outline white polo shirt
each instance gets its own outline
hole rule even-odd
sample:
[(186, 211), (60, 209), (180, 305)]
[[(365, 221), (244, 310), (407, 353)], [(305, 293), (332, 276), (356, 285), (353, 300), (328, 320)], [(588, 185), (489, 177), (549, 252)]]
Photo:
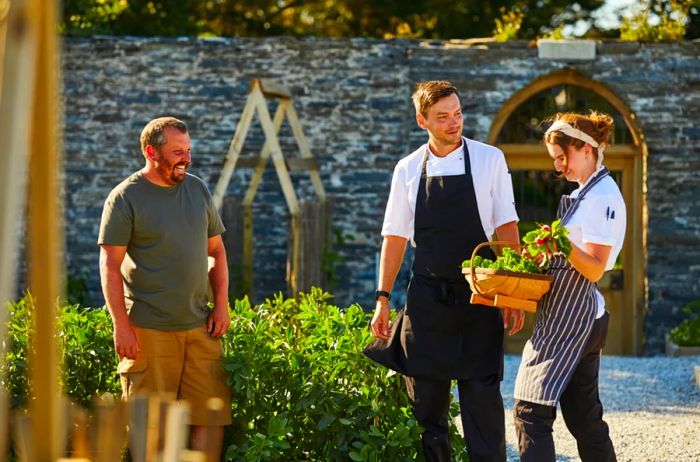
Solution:
[[(605, 267), (606, 271), (612, 269), (621, 250), (626, 230), (626, 207), (619, 189), (612, 177), (606, 176), (587, 193), (566, 225), (569, 232), (568, 236), (572, 243), (581, 248), (588, 243), (603, 245), (612, 247)], [(605, 302), (600, 291), (596, 288), (597, 308), (596, 320), (604, 314)], [(571, 197), (576, 198), (583, 186), (571, 192)], [(596, 175), (592, 174), (588, 182)]]
[[(426, 150), (430, 153), (425, 170), (428, 176), (444, 176), (465, 175), (465, 170), (462, 146), (443, 157), (435, 156), (425, 144), (409, 155), (400, 160), (394, 170), (389, 198), (387, 203), (382, 231), (382, 236), (393, 235), (409, 239), (414, 247), (414, 221), (417, 198), (421, 175), (422, 163)], [(480, 222), (486, 236), (490, 239), (494, 234), (496, 228), (509, 222), (518, 221), (514, 200), (512, 182), (502, 151), (492, 146), (463, 137), (463, 143), (467, 143), (472, 177), (474, 183)]]

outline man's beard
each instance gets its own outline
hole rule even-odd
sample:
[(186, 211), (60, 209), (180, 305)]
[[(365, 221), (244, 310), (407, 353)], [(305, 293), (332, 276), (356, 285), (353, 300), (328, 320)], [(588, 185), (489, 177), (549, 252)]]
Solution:
[[(158, 164), (157, 169), (162, 179), (168, 184), (173, 185), (183, 182), (185, 178), (188, 164), (184, 163), (180, 163), (173, 165), (163, 161)], [(184, 172), (181, 173), (175, 168), (179, 166), (185, 166)]]

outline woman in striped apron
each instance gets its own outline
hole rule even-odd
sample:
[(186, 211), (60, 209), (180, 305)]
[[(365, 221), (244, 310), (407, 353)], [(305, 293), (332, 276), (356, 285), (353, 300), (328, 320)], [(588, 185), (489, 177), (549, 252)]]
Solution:
[(602, 297), (595, 284), (606, 270), (611, 269), (620, 251), (625, 231), (625, 206), (619, 189), (606, 168), (602, 166), (603, 152), (612, 128), (612, 117), (593, 112), (587, 115), (571, 113), (557, 114), (543, 139), (557, 171), (569, 181), (576, 182), (581, 186), (570, 195), (561, 198), (557, 215), (568, 230), (573, 250), (568, 258), (556, 253), (548, 271), (554, 278), (551, 290), (540, 300), (533, 333), (525, 346), (515, 385), (515, 422), (521, 460), (543, 462), (555, 460), (552, 429), (558, 402), (568, 429), (576, 439), (580, 457), (584, 461), (604, 462), (617, 460), (607, 427), (602, 418), (603, 412), (598, 393), (598, 374), (601, 350), (605, 343), (609, 317)]

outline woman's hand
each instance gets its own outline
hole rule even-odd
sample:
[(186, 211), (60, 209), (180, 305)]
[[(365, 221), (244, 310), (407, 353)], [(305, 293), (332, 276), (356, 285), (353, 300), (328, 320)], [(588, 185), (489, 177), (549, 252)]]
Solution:
[(513, 318), (513, 324), (511, 329), (508, 335), (512, 336), (519, 332), (523, 328), (524, 324), (525, 316), (523, 311), (511, 308), (504, 308), (503, 315), (503, 319), (504, 329), (507, 329), (510, 323), (510, 319)]

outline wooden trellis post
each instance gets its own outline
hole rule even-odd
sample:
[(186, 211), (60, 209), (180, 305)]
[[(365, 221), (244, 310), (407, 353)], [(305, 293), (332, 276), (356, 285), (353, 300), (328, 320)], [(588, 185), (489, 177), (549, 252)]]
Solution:
[[(243, 213), (243, 245), (242, 254), (243, 266), (242, 271), (243, 285), (248, 288), (252, 288), (253, 261), (253, 245), (252, 204), (268, 161), (271, 157), (291, 216), (291, 235), (292, 243), (288, 260), (287, 281), (289, 291), (293, 294), (297, 292), (298, 287), (297, 278), (300, 261), (300, 227), (299, 223), (300, 207), (289, 173), (291, 171), (308, 171), (316, 194), (321, 203), (325, 203), (326, 197), (317, 164), (311, 153), (308, 143), (305, 137), (289, 91), (278, 84), (266, 79), (253, 79), (250, 84), (248, 98), (228, 151), (224, 165), (213, 195), (214, 204), (220, 210), (232, 175), (236, 167), (247, 167), (255, 169), (242, 203)], [(265, 137), (265, 142), (257, 158), (243, 158), (240, 154), (254, 116), (257, 112)], [(301, 158), (284, 158), (277, 135), (286, 116), (301, 154)], [(280, 99), (274, 118), (271, 118), (265, 97)]]

